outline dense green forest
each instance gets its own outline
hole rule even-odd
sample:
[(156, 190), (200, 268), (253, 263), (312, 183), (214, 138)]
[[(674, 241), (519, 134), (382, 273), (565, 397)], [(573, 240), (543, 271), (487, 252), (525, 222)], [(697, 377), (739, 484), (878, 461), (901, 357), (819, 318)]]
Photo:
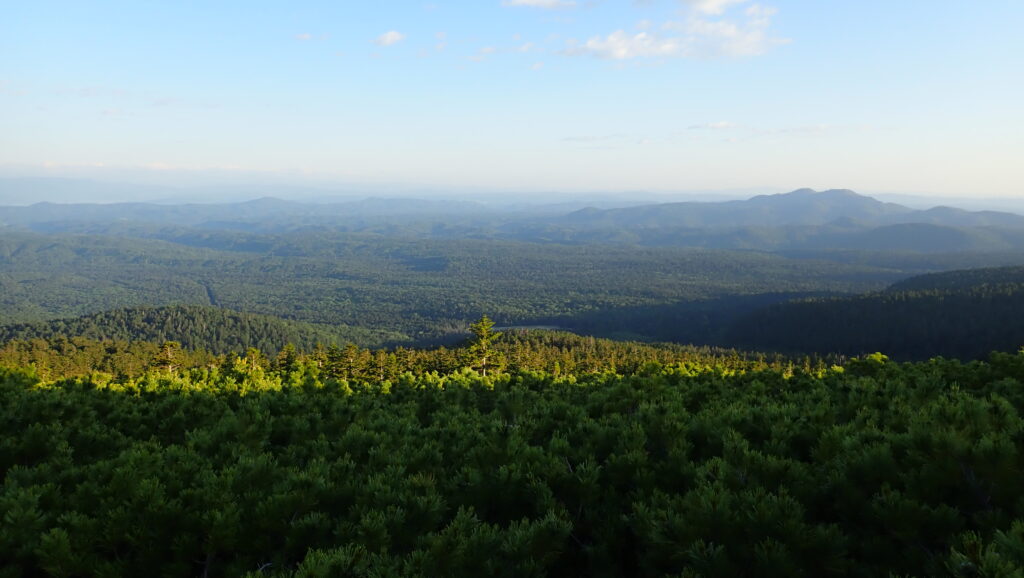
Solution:
[(1019, 315), (1024, 281), (1020, 266), (933, 273), (947, 268), (1019, 263), (1024, 256), (1004, 253), (934, 255), (824, 250), (784, 255), (707, 249), (544, 245), (498, 241), (432, 240), (314, 232), (275, 235), (173, 228), (148, 231), (159, 238), (143, 239), (112, 235), (44, 235), (25, 233), (0, 235), (0, 340), (64, 337), (177, 342), (216, 353), (258, 348), (272, 355), (285, 342), (306, 350), (318, 343), (367, 347), (451, 344), (464, 337), (467, 324), (486, 310), (501, 326), (544, 325), (595, 336), (803, 354), (859, 355), (880, 350), (898, 359), (925, 359), (937, 355), (973, 360), (992, 350), (1012, 350), (1024, 343), (1024, 326)]
[(938, 355), (967, 359), (981, 358), (992, 350), (1014, 351), (1024, 343), (1024, 268), (1012, 267), (941, 273), (917, 277), (895, 284), (886, 291), (848, 298), (810, 299), (768, 306), (750, 313), (731, 324), (719, 342), (733, 347), (788, 352), (823, 352), (856, 355), (879, 351), (904, 359), (925, 359)]
[(353, 343), (363, 346), (379, 346), (387, 342), (399, 339), (401, 335), (346, 326), (321, 325), (292, 321), (270, 316), (239, 312), (216, 307), (192, 305), (178, 305), (163, 307), (139, 307), (107, 311), (75, 318), (0, 326), (0, 344), (13, 340), (50, 339), (71, 336), (99, 340), (164, 342), (175, 341), (189, 349), (205, 349), (216, 354), (244, 351), (254, 347), (273, 356), (283, 344), (289, 343), (302, 350), (308, 350), (318, 345), (342, 345)]
[[(385, 379), (346, 364), (344, 350), (338, 364), (285, 347), (273, 361), (252, 352), (243, 357), (178, 358), (199, 355), (154, 343), (139, 354), (142, 373), (116, 375), (85, 363), (58, 378), (38, 375), (43, 368), (0, 370), (0, 491), (2, 576), (150, 575), (261, 576), (1013, 576), (1024, 566), (1024, 502), (1020, 499), (1024, 397), (1024, 354), (1003, 353), (972, 363), (941, 360), (900, 365), (878, 354), (836, 366), (821, 362), (750, 358), (728, 352), (614, 343), (557, 333), (515, 332), (496, 338), (487, 325), (474, 325), (475, 338), (465, 348), (406, 352), (411, 358), (452, 360), (441, 372), (426, 366)], [(563, 368), (589, 358), (599, 363)]]
[[(805, 353), (854, 355), (879, 350), (900, 359), (923, 359), (937, 354), (973, 358), (993, 349), (1013, 349), (1021, 339), (1018, 327), (997, 322), (1012, 307), (1016, 280), (995, 291), (986, 271), (962, 274), (975, 288), (947, 297), (950, 288), (914, 289), (915, 276), (961, 270), (1024, 265), (1024, 216), (987, 211), (973, 212), (945, 207), (917, 210), (844, 191), (800, 191), (718, 203), (688, 202), (602, 209), (567, 205), (504, 207), (465, 202), (366, 199), (325, 205), (265, 198), (243, 203), (169, 206), (140, 203), (0, 207), (0, 339), (56, 336), (173, 341), (218, 353), (253, 348), (269, 351), (290, 341), (303, 350), (317, 343), (420, 347), (458, 342), (470, 322), (486, 312), (501, 326), (546, 326), (599, 337)], [(203, 305), (206, 310), (172, 308)]]
[(972, 290), (982, 288), (993, 290), (1004, 288), (1012, 289), (1024, 283), (1024, 267), (1001, 267), (997, 268), (985, 268), (950, 271), (921, 275), (895, 283), (887, 291), (894, 292)]
[[(547, 324), (570, 328), (577, 317), (629, 307), (700, 302), (722, 296), (767, 293), (853, 293), (882, 288), (907, 274), (886, 268), (780, 256), (764, 253), (690, 249), (547, 245), (479, 240), (422, 240), (366, 235), (299, 233), (287, 235), (259, 235), (221, 231), (207, 232), (174, 229), (158, 240), (104, 235), (44, 235), (25, 233), (0, 235), (0, 323), (23, 323), (85, 315), (118, 308), (178, 304), (210, 305), (312, 323), (363, 328), (411, 343), (460, 335), (468, 323), (487, 311), (502, 325)], [(643, 337), (643, 328), (625, 328)]]
[(39, 205), (0, 209), (0, 576), (724, 576), (1024, 576), (1024, 419), (1024, 235), (1020, 216), (940, 208), (920, 212), (842, 191), (797, 191), (727, 204), (679, 203), (637, 208), (494, 211), (475, 203), (372, 201), (322, 206), (265, 199), (234, 205)]
[[(13, 339), (0, 347), (0, 364), (12, 367), (32, 367), (39, 376), (46, 379), (78, 376), (98, 372), (124, 377), (136, 377), (156, 368), (205, 369), (242, 367), (280, 370), (307, 362), (315, 365), (325, 377), (350, 380), (394, 380), (403, 374), (450, 373), (466, 367), (484, 368), (474, 361), (465, 340), (458, 347), (373, 349), (363, 348), (351, 343), (344, 346), (319, 344), (305, 351), (290, 343), (267, 350), (251, 347), (218, 354), (203, 348), (189, 348), (176, 341), (155, 342), (134, 340), (95, 339), (57, 335), (44, 339)], [(829, 363), (829, 358), (797, 358), (745, 353), (724, 349), (667, 344), (649, 344), (598, 339), (561, 332), (529, 330), (492, 332), (490, 368), (497, 371), (544, 371), (554, 375), (602, 372), (635, 372), (649, 364), (690, 363), (720, 367), (726, 369), (791, 368), (795, 363), (808, 370)]]

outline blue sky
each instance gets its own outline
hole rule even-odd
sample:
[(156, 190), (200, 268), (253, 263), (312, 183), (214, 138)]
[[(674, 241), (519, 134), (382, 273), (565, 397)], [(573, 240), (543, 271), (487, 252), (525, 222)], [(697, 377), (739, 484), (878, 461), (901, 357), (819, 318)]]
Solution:
[(490, 191), (601, 191), (786, 190), (805, 187), (945, 195), (1024, 196), (1024, 7), (1019, 0), (981, 2), (749, 0), (503, 0), (404, 2), (35, 1), (8, 3), (0, 30), (0, 175), (42, 174), (174, 183), (219, 179), (311, 182)]

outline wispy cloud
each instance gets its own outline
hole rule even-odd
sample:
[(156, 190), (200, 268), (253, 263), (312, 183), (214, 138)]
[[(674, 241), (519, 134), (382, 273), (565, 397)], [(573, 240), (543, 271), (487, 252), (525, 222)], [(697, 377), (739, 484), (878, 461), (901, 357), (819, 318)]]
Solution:
[(715, 15), (719, 15), (725, 12), (728, 7), (734, 4), (740, 4), (748, 2), (750, 0), (684, 0), (684, 3), (691, 7), (695, 11), (704, 14)]
[(743, 10), (743, 19), (725, 19), (713, 20), (697, 15), (692, 15), (684, 21), (666, 23), (663, 28), (673, 31), (682, 32), (689, 41), (692, 55), (709, 57), (720, 56), (731, 56), (736, 57), (761, 55), (768, 51), (771, 47), (788, 43), (788, 39), (773, 37), (770, 32), (772, 18), (777, 12), (776, 8), (754, 4)]
[(551, 9), (572, 8), (578, 4), (573, 0), (502, 0), (502, 6), (523, 6), (536, 7), (546, 9)]
[(591, 143), (607, 141), (611, 141), (628, 138), (623, 134), (608, 134), (606, 135), (595, 135), (573, 136), (565, 137), (561, 139), (564, 142)]
[(692, 125), (687, 128), (690, 130), (726, 130), (735, 128), (739, 126), (732, 122), (726, 121), (717, 121), (719, 122), (714, 122)]
[(384, 46), (391, 46), (400, 42), (405, 38), (405, 35), (395, 30), (391, 30), (377, 37), (374, 42), (379, 45)]
[(305, 32), (303, 33), (295, 34), (293, 38), (298, 41), (303, 42), (317, 41), (321, 41), (329, 39), (331, 35), (328, 33), (312, 34), (314, 33)]
[(476, 54), (469, 57), (472, 61), (480, 62), (484, 60), (489, 56), (497, 53), (498, 49), (493, 46), (486, 46), (479, 49)]
[(571, 45), (567, 53), (572, 54), (586, 53), (602, 58), (621, 60), (643, 57), (662, 57), (683, 56), (686, 50), (683, 42), (678, 38), (662, 38), (646, 32), (631, 34), (618, 30), (605, 37), (593, 37), (580, 46)]
[(770, 35), (772, 18), (776, 13), (776, 8), (753, 4), (733, 16), (728, 14), (730, 6), (747, 2), (750, 0), (684, 0), (690, 7), (683, 20), (664, 22), (660, 32), (641, 31), (634, 33), (618, 30), (606, 36), (595, 36), (585, 42), (569, 41), (566, 54), (587, 54), (600, 58), (616, 60), (626, 60), (640, 58), (669, 58), (732, 57), (756, 56), (766, 52), (772, 47), (789, 41)]

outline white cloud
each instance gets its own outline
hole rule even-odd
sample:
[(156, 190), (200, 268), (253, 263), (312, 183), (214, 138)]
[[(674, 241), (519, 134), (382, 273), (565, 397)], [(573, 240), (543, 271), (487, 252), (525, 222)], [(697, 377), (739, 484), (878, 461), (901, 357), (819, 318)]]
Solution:
[(684, 0), (684, 3), (691, 7), (695, 11), (699, 13), (711, 15), (721, 15), (732, 5), (745, 3), (750, 0)]
[(543, 69), (544, 65), (544, 62), (537, 62), (532, 65), (531, 69), (537, 71)]
[(313, 35), (310, 33), (301, 33), (295, 35), (295, 39), (302, 41), (308, 41), (312, 39)]
[(497, 53), (498, 49), (493, 46), (486, 46), (479, 49), (475, 55), (469, 57), (470, 60), (477, 62), (481, 62), (489, 56)]
[(773, 8), (755, 4), (744, 10), (744, 20), (726, 19), (713, 20), (693, 15), (684, 22), (667, 23), (664, 27), (671, 30), (681, 31), (687, 36), (692, 46), (694, 55), (709, 56), (753, 56), (764, 54), (773, 46), (788, 43), (786, 39), (777, 38), (770, 36), (771, 18), (777, 11)]
[(522, 6), (537, 7), (547, 9), (569, 8), (577, 6), (575, 0), (502, 0), (502, 6)]
[(390, 46), (402, 41), (405, 37), (405, 35), (395, 30), (391, 30), (381, 35), (375, 39), (375, 43), (382, 46)]
[(637, 58), (745, 56), (762, 55), (775, 45), (786, 44), (789, 40), (773, 37), (770, 33), (771, 21), (776, 12), (775, 8), (753, 4), (736, 17), (709, 18), (708, 15), (723, 13), (730, 5), (749, 0), (685, 0), (695, 9), (684, 21), (663, 23), (661, 34), (645, 31), (633, 34), (619, 30), (605, 37), (592, 37), (583, 44), (569, 42), (568, 54), (588, 54), (605, 59), (624, 60)]
[(773, 16), (778, 12), (777, 8), (769, 6), (765, 6), (758, 4), (753, 4), (744, 11), (746, 15), (753, 18), (767, 18)]
[(684, 55), (685, 48), (680, 40), (676, 38), (660, 38), (655, 35), (643, 32), (632, 35), (620, 30), (605, 37), (594, 37), (590, 39), (581, 47), (571, 49), (569, 53), (588, 53), (603, 58), (622, 60), (640, 57), (660, 57), (680, 56)]

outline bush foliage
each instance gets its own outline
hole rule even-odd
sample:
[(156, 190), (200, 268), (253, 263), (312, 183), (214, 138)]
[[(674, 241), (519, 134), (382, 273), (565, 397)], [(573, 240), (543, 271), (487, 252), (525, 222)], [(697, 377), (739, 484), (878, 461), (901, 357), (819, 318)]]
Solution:
[(487, 376), (472, 370), (403, 372), (392, 379), (334, 375), (312, 354), (260, 364), (242, 357), (202, 367), (155, 367), (135, 376), (98, 373), (44, 380), (31, 368), (0, 372), (0, 513), (0, 576), (162, 575), (173, 576), (750, 576), (1019, 575), (1024, 559), (1024, 499), (1021, 495), (1024, 355), (995, 353), (985, 362), (933, 361), (899, 365), (878, 354), (830, 368), (758, 362), (717, 363), (709, 356), (637, 363), (630, 367), (553, 372), (491, 365)]

